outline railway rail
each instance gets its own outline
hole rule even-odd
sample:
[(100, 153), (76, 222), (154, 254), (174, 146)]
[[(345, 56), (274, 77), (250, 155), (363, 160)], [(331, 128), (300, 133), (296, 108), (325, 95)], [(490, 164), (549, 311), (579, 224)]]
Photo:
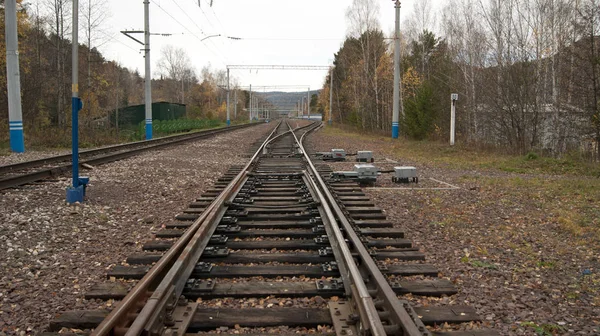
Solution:
[[(112, 311), (67, 311), (51, 323), (49, 331), (58, 331), (62, 328), (93, 329), (92, 335), (183, 335), (187, 333), (215, 330), (227, 335), (229, 328), (255, 328), (255, 335), (269, 333), (268, 328), (283, 326), (312, 329), (322, 334), (353, 335), (498, 335), (493, 331), (433, 332), (425, 326), (481, 321), (473, 308), (463, 306), (417, 307), (403, 294), (440, 296), (456, 294), (457, 290), (448, 280), (436, 279), (438, 273), (434, 266), (422, 263), (424, 257), (365, 195), (355, 182), (328, 179), (331, 170), (325, 163), (312, 161), (303, 145), (303, 138), (321, 125), (314, 123), (293, 129), (286, 121), (279, 123), (263, 142), (256, 146), (256, 152), (245, 166), (231, 168), (212, 189), (205, 192), (143, 247), (144, 253), (129, 256), (126, 265), (115, 266), (107, 275), (110, 279), (138, 279), (137, 284), (130, 290), (122, 282), (109, 282), (98, 285), (86, 294), (87, 299), (120, 299)], [(223, 307), (213, 303), (222, 298), (236, 298), (237, 306)], [(292, 298), (305, 298), (295, 304)]]
[[(80, 165), (88, 164), (93, 166), (107, 163), (123, 159), (140, 153), (149, 150), (156, 149), (188, 141), (201, 139), (211, 137), (223, 133), (252, 126), (258, 124), (246, 124), (242, 125), (232, 126), (226, 128), (212, 129), (190, 133), (168, 136), (145, 141), (140, 141), (81, 151), (80, 154)], [(0, 190), (11, 188), (59, 176), (71, 169), (71, 154), (66, 154), (8, 165), (0, 166)]]

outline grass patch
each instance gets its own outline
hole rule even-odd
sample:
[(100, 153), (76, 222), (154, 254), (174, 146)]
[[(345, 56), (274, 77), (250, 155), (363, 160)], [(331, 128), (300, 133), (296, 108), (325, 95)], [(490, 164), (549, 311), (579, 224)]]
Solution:
[(494, 270), (498, 269), (497, 265), (490, 263), (478, 260), (471, 260), (470, 263), (473, 267), (476, 267), (490, 269), (494, 269)]
[(572, 154), (560, 159), (545, 157), (533, 152), (521, 156), (502, 153), (496, 150), (490, 150), (480, 149), (470, 145), (458, 144), (454, 146), (438, 142), (405, 140), (407, 139), (393, 140), (387, 136), (375, 135), (368, 135), (327, 126), (324, 131), (325, 135), (349, 137), (355, 140), (374, 140), (394, 143), (394, 154), (399, 157), (423, 163), (431, 163), (457, 169), (489, 169), (515, 173), (563, 175), (588, 176), (600, 177), (600, 164), (587, 162), (577, 153)]
[(522, 322), (521, 325), (523, 327), (532, 328), (536, 334), (536, 335), (541, 336), (550, 336), (554, 335), (558, 333), (562, 333), (567, 332), (565, 328), (556, 324), (544, 324), (538, 325), (537, 323), (533, 322)]

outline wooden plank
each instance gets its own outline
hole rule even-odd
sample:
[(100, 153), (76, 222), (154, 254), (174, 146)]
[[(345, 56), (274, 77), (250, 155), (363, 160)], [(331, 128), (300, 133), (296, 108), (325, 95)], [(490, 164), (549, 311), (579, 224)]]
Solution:
[(365, 236), (372, 237), (378, 237), (399, 238), (404, 238), (405, 234), (402, 229), (392, 228), (360, 228), (360, 233)]
[(493, 330), (473, 330), (471, 331), (462, 331), (440, 332), (432, 332), (432, 336), (498, 336), (502, 335), (498, 332)]
[(371, 219), (385, 220), (387, 218), (385, 214), (383, 213), (352, 213), (351, 216), (354, 220), (358, 220)]
[(355, 206), (359, 207), (373, 207), (375, 206), (374, 202), (370, 201), (342, 201), (343, 205), (347, 207)]
[(304, 252), (288, 253), (239, 253), (231, 253), (225, 257), (205, 259), (204, 257), (201, 261), (209, 261), (217, 263), (222, 263), (233, 264), (277, 262), (288, 263), (309, 264), (307, 263), (318, 264), (325, 262), (334, 261), (334, 256), (321, 256), (317, 253)]
[(288, 308), (272, 307), (274, 308), (260, 309), (256, 308), (242, 309), (224, 308), (220, 309), (216, 308), (199, 308), (194, 316), (192, 323), (188, 329), (188, 332), (195, 332), (215, 329), (224, 326), (231, 328), (238, 324), (242, 327), (274, 327), (283, 325), (293, 327), (305, 327), (309, 328), (321, 325), (332, 325), (329, 309), (311, 308)]
[(415, 307), (414, 310), (421, 319), (424, 324), (428, 325), (448, 323), (462, 323), (474, 321), (481, 321), (474, 308), (466, 306), (457, 306), (435, 307), (430, 306), (426, 307)]
[(425, 260), (425, 256), (422, 252), (416, 251), (391, 252), (384, 252), (387, 250), (377, 251), (376, 259), (381, 260), (389, 259), (408, 260)]
[(382, 213), (382, 209), (375, 207), (346, 207), (344, 210), (348, 211), (348, 213), (353, 214), (378, 214)]
[(119, 279), (140, 279), (147, 273), (150, 268), (146, 266), (142, 267), (126, 266), (121, 265), (117, 265), (107, 272), (107, 278), (113, 277)]
[(374, 240), (372, 239), (367, 241), (366, 246), (376, 248), (396, 247), (399, 248), (408, 248), (412, 247), (412, 243), (410, 240), (406, 239), (394, 239)]
[(169, 223), (165, 225), (166, 229), (185, 229), (189, 228), (192, 224), (193, 223), (187, 222), (172, 222), (174, 223)]
[(162, 254), (158, 253), (159, 254), (155, 253), (151, 254), (150, 253), (146, 254), (134, 254), (129, 256), (126, 260), (128, 264), (133, 265), (148, 265), (158, 261), (162, 256)]
[(230, 283), (232, 282), (221, 283), (217, 281), (212, 291), (196, 290), (186, 287), (182, 293), (186, 298), (194, 300), (198, 298), (208, 299), (228, 297), (238, 298), (276, 296), (291, 297), (312, 297), (318, 295), (322, 297), (340, 296), (344, 294), (344, 289), (322, 291), (318, 289), (315, 282), (267, 282), (259, 281)]
[(274, 228), (281, 229), (304, 228), (311, 228), (316, 225), (307, 220), (295, 220), (293, 219), (289, 220), (257, 221), (251, 220), (247, 220), (244, 218), (239, 218), (237, 225), (241, 226), (243, 228), (269, 229)]
[(241, 249), (250, 250), (263, 249), (294, 250), (298, 249), (301, 250), (317, 250), (327, 245), (317, 243), (313, 240), (265, 240), (263, 241), (228, 241), (224, 246), (237, 250)]
[(178, 238), (182, 236), (184, 234), (185, 230), (171, 229), (163, 229), (159, 231), (155, 234), (156, 239), (157, 238)]
[(295, 277), (304, 276), (314, 278), (325, 276), (336, 276), (340, 273), (336, 271), (331, 271), (325, 272), (321, 266), (299, 265), (300, 266), (290, 265), (263, 265), (241, 266), (219, 266), (217, 265), (212, 267), (211, 272), (201, 272), (194, 270), (191, 276), (198, 279), (203, 278), (224, 278), (247, 277), (261, 276), (266, 278), (283, 277)]
[(370, 201), (371, 199), (367, 196), (339, 196), (336, 198), (343, 202), (346, 201)]
[(426, 264), (407, 264), (405, 265), (391, 265), (387, 266), (387, 270), (381, 271), (385, 274), (390, 275), (398, 275), (407, 276), (422, 275), (434, 277), (437, 277), (439, 272), (435, 266)]
[(431, 296), (453, 295), (458, 292), (456, 288), (453, 283), (447, 280), (443, 279), (436, 279), (434, 280), (425, 280), (405, 281), (401, 281), (398, 283), (400, 287), (396, 286), (393, 283), (392, 286), (393, 290), (398, 294), (406, 294), (410, 293), (414, 295)]
[(86, 300), (97, 299), (102, 300), (106, 300), (113, 299), (118, 300), (122, 299), (127, 295), (128, 291), (128, 287), (118, 282), (105, 282), (96, 284), (91, 288), (85, 292), (84, 296)]
[(388, 220), (377, 220), (379, 219), (372, 220), (366, 219), (364, 220), (354, 220), (354, 223), (357, 227), (362, 228), (391, 228), (395, 225), (394, 224)]
[(191, 214), (181, 213), (183, 214), (179, 214), (175, 217), (177, 220), (184, 221), (194, 221), (199, 218), (199, 215), (197, 214)]
[(52, 321), (51, 321), (47, 331), (54, 332), (59, 332), (62, 328), (77, 329), (92, 329), (98, 326), (109, 313), (107, 310), (90, 310), (86, 311), (68, 311), (63, 313)]

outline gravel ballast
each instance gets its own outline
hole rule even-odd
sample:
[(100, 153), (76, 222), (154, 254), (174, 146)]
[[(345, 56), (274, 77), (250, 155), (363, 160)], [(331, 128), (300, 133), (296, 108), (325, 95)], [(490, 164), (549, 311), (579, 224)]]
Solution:
[[(145, 153), (129, 159), (100, 166), (82, 173), (91, 177), (86, 203), (78, 206), (68, 206), (65, 202), (65, 190), (70, 182), (67, 176), (58, 180), (0, 192), (0, 290), (0, 334), (26, 334), (41, 332), (57, 314), (66, 310), (107, 308), (111, 303), (84, 300), (83, 295), (90, 287), (106, 280), (106, 271), (116, 264), (122, 263), (129, 254), (141, 251), (142, 242), (153, 239), (153, 234), (205, 190), (211, 188), (215, 181), (231, 166), (245, 164), (251, 145), (272, 129), (273, 125), (265, 124), (194, 142)], [(3, 163), (13, 162), (4, 158)]]

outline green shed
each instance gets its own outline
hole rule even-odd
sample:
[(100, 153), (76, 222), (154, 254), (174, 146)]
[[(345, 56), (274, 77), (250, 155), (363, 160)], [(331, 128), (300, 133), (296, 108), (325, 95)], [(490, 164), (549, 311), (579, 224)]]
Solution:
[[(153, 120), (170, 120), (184, 118), (186, 115), (186, 105), (182, 104), (165, 102), (156, 102), (152, 104), (152, 112)], [(119, 109), (119, 125), (125, 126), (126, 125), (136, 125), (145, 120), (145, 105), (134, 105)], [(111, 112), (111, 124), (115, 125), (116, 117), (116, 111)]]

